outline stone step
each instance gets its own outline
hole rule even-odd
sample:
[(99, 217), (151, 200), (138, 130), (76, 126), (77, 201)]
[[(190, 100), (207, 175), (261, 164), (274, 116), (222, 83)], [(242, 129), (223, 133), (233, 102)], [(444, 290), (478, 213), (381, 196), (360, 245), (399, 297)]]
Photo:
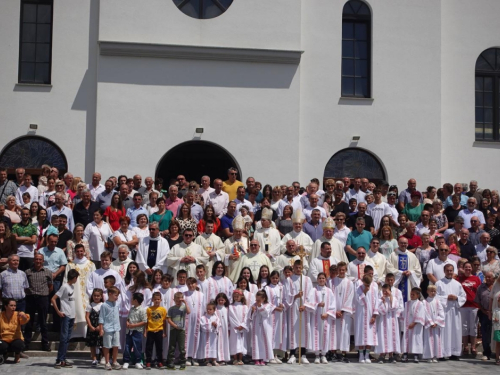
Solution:
[[(68, 346), (68, 351), (90, 351), (90, 349), (89, 348), (85, 346), (85, 342), (70, 342)], [(42, 349), (42, 342), (40, 341), (32, 341), (29, 348), (29, 352), (34, 351), (41, 351)], [(59, 347), (59, 341), (49, 341), (49, 347), (53, 350), (57, 351)]]

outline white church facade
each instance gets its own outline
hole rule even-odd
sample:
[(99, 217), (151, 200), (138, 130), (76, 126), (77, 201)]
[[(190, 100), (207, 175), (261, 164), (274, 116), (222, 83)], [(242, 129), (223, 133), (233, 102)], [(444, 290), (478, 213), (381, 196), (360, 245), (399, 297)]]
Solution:
[(45, 162), (89, 181), (94, 170), (104, 177), (120, 174), (171, 178), (180, 173), (197, 180), (204, 174), (223, 178), (228, 166), (238, 166), (244, 179), (250, 175), (272, 185), (299, 181), (303, 184), (315, 177), (367, 177), (373, 180), (385, 179), (403, 188), (409, 177), (417, 178), (419, 187), (477, 180), (480, 186), (499, 188), (500, 178), (489, 166), (500, 154), (500, 0), (50, 0), (1, 0), (0, 5), (0, 135), (0, 166), (10, 169), (22, 166), (35, 171)]

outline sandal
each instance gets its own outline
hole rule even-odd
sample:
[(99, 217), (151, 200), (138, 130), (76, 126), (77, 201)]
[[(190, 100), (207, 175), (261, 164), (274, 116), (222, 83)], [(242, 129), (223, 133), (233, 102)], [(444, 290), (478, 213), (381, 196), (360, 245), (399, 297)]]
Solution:
[(220, 361), (220, 366), (226, 366), (226, 362), (222, 361), (221, 363)]
[(213, 366), (220, 366), (219, 363), (218, 364), (215, 360), (212, 362)]
[(212, 367), (212, 364), (209, 362), (207, 362), (206, 366)]
[(243, 361), (239, 361), (238, 364), (239, 365), (244, 365), (244, 362)]

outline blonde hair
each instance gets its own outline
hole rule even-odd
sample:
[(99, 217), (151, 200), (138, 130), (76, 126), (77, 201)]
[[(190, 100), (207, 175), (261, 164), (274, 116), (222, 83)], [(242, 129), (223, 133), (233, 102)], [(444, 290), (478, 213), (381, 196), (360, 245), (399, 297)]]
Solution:
[(427, 289), (427, 291), (432, 290), (433, 290), (437, 291), (437, 287), (434, 285), (428, 285)]

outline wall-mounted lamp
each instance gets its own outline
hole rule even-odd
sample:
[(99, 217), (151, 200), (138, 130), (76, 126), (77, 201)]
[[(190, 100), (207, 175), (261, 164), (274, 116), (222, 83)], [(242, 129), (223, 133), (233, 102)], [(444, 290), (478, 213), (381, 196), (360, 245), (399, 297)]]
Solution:
[(204, 132), (204, 128), (196, 128), (195, 130), (196, 134), (202, 134)]
[(30, 130), (36, 130), (38, 129), (38, 125), (36, 124), (30, 124), (29, 127)]
[(360, 136), (353, 136), (352, 139), (353, 142), (356, 142), (360, 140)]

